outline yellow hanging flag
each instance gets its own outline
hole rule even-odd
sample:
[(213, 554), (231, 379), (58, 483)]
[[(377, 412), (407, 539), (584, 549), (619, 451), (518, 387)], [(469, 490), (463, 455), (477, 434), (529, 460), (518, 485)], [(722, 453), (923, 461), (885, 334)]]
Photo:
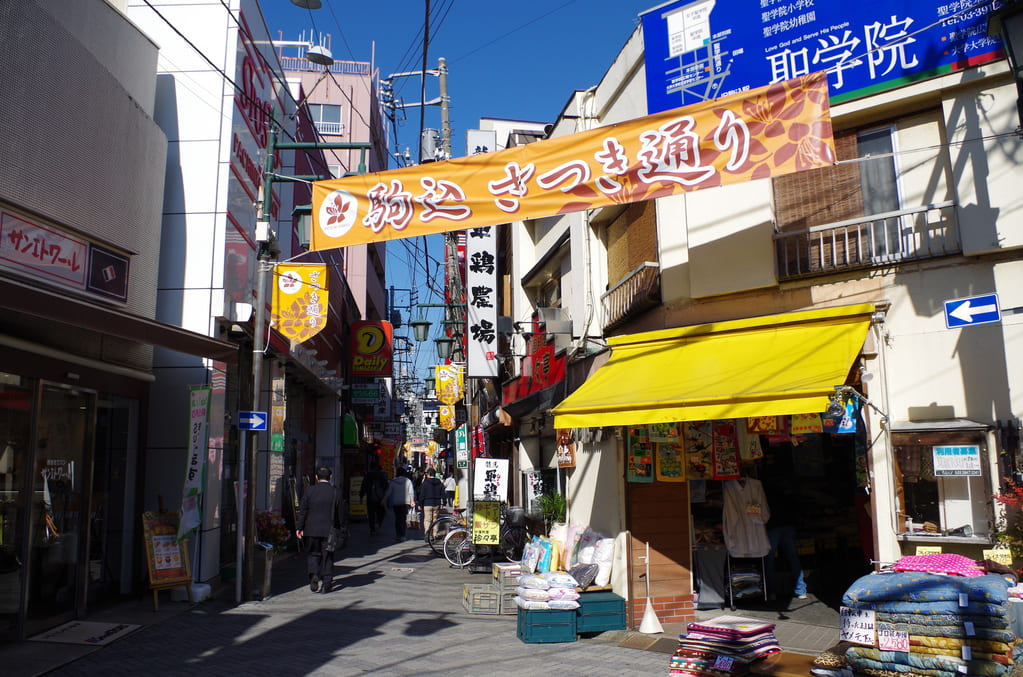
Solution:
[(440, 427), (448, 431), (453, 430), (457, 427), (456, 418), (455, 407), (451, 405), (439, 405), (439, 417)]
[(312, 264), (289, 263), (275, 265), (270, 324), (293, 343), (300, 343), (311, 338), (321, 331), (326, 325), (328, 304), (327, 273), (325, 264)]
[(440, 365), (435, 367), (436, 391), (438, 400), (444, 404), (453, 405), (460, 401), (464, 394), (464, 379), (462, 369), (454, 365)]

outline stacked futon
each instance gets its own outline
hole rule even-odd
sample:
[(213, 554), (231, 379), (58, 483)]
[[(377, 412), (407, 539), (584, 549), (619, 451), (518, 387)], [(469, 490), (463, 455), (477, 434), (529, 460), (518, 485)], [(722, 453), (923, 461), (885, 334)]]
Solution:
[(672, 657), (668, 671), (671, 677), (745, 675), (750, 672), (750, 666), (754, 661), (780, 653), (780, 647), (773, 633), (775, 626), (758, 620), (726, 615), (708, 621), (689, 623), (686, 633), (680, 636), (679, 645)]
[(924, 675), (928, 677), (998, 677), (1008, 674), (1012, 667), (1013, 646), (1017, 641), (1011, 629), (1007, 593), (1012, 581), (1000, 574), (985, 574), (971, 559), (951, 554), (903, 557), (888, 571), (863, 576), (851, 585), (843, 597), (843, 605), (857, 609), (874, 610), (876, 628), (889, 630), (898, 636), (908, 632), (909, 651), (895, 651), (866, 646), (851, 646), (845, 653), (846, 663), (855, 673), (875, 677), (887, 677), (894, 673)]

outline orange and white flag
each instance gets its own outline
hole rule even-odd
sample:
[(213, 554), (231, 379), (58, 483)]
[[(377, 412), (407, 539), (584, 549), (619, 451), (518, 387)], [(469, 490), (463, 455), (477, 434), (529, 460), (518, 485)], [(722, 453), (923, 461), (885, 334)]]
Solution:
[(276, 265), (274, 269), (274, 284), (271, 309), (271, 326), (294, 343), (301, 343), (313, 337), (325, 327), (327, 320), (328, 298), (326, 264), (309, 264), (287, 263)]

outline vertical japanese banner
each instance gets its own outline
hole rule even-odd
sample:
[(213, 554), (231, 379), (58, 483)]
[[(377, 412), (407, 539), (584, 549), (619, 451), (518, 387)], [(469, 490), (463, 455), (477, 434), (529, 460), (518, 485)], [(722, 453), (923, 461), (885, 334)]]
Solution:
[(468, 468), (468, 446), (466, 425), (463, 425), (456, 430), (456, 462), (457, 468), (464, 469)]
[(451, 405), (439, 405), (438, 410), (440, 427), (446, 430), (453, 430), (457, 425), (455, 407)]
[(473, 476), (474, 482), (473, 491), (474, 499), (481, 500), (493, 500), (506, 501), (507, 497), (509, 481), (509, 459), (478, 458), (475, 463)]
[(212, 390), (209, 386), (191, 386), (189, 394), (190, 427), (189, 432), (188, 463), (182, 494), (181, 518), (179, 522), (177, 538), (180, 541), (201, 525), (201, 513), (199, 507), (199, 499), (204, 490), (205, 470), (208, 442), (208, 432), (209, 412)]
[(327, 319), (328, 298), (326, 266), (322, 264), (277, 264), (274, 268), (275, 283), (273, 289), (270, 322), (281, 334), (295, 343), (300, 343), (316, 335), (325, 327)]
[(500, 501), (482, 501), (476, 500), (473, 505), (472, 544), (477, 545), (497, 545), (500, 541)]
[(464, 376), (461, 368), (454, 365), (437, 365), (435, 369), (435, 388), (438, 400), (444, 404), (454, 405), (460, 401), (464, 394)]
[(497, 281), (496, 260), (496, 225), (468, 229), (467, 235), (466, 288), (467, 292), (468, 344), (468, 377), (498, 377), (496, 285)]

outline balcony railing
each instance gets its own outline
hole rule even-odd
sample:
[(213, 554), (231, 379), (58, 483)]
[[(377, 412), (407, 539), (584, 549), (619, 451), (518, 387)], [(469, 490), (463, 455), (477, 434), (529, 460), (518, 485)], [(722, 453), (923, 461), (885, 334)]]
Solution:
[[(290, 71), (323, 72), (327, 70), (326, 66), (312, 63), (304, 57), (280, 56), (281, 65), (283, 70)], [(329, 68), (332, 73), (340, 75), (351, 75), (370, 76), (370, 64), (366, 62), (346, 61), (339, 61), (334, 62)]]
[(854, 269), (887, 266), (909, 261), (945, 256), (962, 252), (954, 202), (948, 201), (914, 208), (877, 214), (813, 227), (802, 231), (777, 233), (774, 237), (780, 280), (814, 276)]
[(322, 135), (344, 135), (344, 123), (340, 122), (324, 122), (315, 122), (315, 126), (318, 132)]
[(645, 262), (601, 296), (601, 300), (604, 319), (604, 332), (620, 325), (630, 318), (660, 303), (660, 286), (659, 265), (654, 262)]

